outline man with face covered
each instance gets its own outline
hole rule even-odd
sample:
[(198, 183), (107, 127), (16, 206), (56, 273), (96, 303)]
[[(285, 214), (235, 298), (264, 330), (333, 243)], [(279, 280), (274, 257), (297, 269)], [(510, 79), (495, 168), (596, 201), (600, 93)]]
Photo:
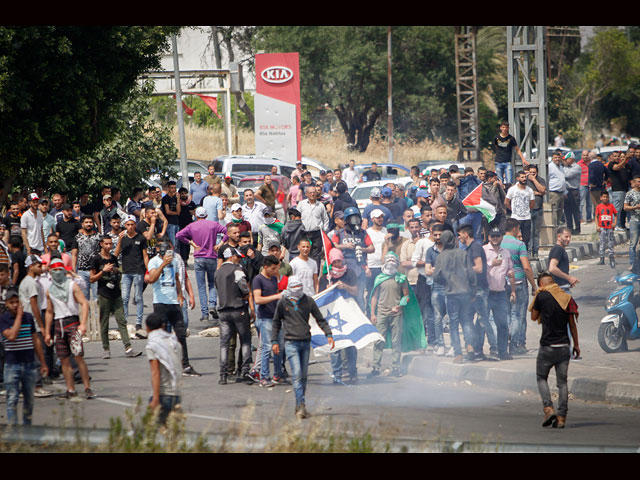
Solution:
[(302, 283), (295, 275), (289, 278), (288, 286), (276, 306), (271, 337), (272, 349), (275, 356), (280, 354), (279, 338), (281, 329), (284, 329), (284, 352), (292, 371), (293, 385), (296, 401), (295, 415), (301, 420), (310, 416), (305, 405), (306, 388), (308, 375), (309, 354), (311, 349), (311, 334), (309, 320), (312, 314), (318, 325), (326, 335), (329, 344), (332, 350), (335, 344), (330, 328), (312, 297), (304, 294)]

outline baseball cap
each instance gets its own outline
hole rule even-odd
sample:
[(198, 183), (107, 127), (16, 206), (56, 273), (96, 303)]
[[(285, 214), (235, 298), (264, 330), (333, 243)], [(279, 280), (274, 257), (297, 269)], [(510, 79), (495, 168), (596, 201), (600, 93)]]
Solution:
[(421, 180), (419, 184), (419, 188), (425, 189), (423, 188), (428, 188), (428, 184), (425, 180)]
[(432, 196), (425, 190), (424, 190), (421, 189), (416, 192), (416, 197), (430, 198), (428, 197)]
[(30, 202), (32, 200), (39, 200), (39, 196), (35, 193), (31, 193), (30, 195), (29, 193), (29, 198)]
[(153, 202), (149, 201), (142, 204), (142, 207), (146, 209), (153, 209), (155, 208)]
[(5, 294), (5, 300), (8, 300), (13, 297), (19, 297), (19, 293), (17, 289), (13, 286), (8, 288)]
[(242, 206), (238, 203), (236, 203), (232, 205), (230, 209), (232, 212), (237, 210), (241, 210), (242, 208)]
[(233, 256), (235, 255), (239, 257), (243, 257), (243, 255), (236, 249), (232, 247), (228, 247), (230, 248), (225, 249), (223, 253), (223, 257), (224, 259), (228, 259)]
[(197, 207), (195, 211), (195, 216), (198, 218), (205, 218), (209, 215), (204, 207)]
[(267, 245), (267, 250), (269, 250), (274, 247), (276, 247), (280, 248), (281, 246), (280, 242), (273, 240), (274, 241), (270, 241)]
[(344, 211), (340, 210), (338, 210), (334, 212), (333, 217), (335, 218), (339, 218), (344, 219)]
[(112, 198), (111, 194), (106, 194), (103, 196), (103, 200), (106, 200), (108, 198)]
[(391, 189), (388, 187), (384, 187), (381, 192), (382, 193), (382, 197), (391, 197), (393, 193)]
[(229, 171), (225, 172), (225, 178), (232, 178), (231, 173), (232, 172)]
[(491, 228), (488, 234), (488, 236), (502, 236), (503, 234), (503, 232), (501, 228), (497, 227), (492, 227), (494, 228)]
[(274, 215), (274, 212), (272, 208), (270, 207), (266, 207), (263, 211), (263, 215)]
[(371, 218), (377, 218), (381, 216), (384, 216), (384, 212), (382, 210), (378, 209), (374, 209), (370, 214)]
[(69, 203), (65, 203), (61, 206), (61, 210), (63, 211), (67, 210), (71, 210), (72, 208), (72, 207)]
[(380, 188), (376, 187), (373, 187), (370, 194), (370, 198), (380, 198), (381, 196), (381, 192)]
[(25, 260), (25, 267), (27, 268), (33, 264), (38, 263), (43, 263), (41, 258), (37, 255), (29, 255)]
[(487, 171), (485, 175), (485, 178), (489, 178), (497, 176), (497, 174), (495, 172), (491, 171)]
[(125, 224), (130, 221), (132, 221), (135, 223), (137, 223), (136, 218), (134, 215), (127, 215), (122, 223)]

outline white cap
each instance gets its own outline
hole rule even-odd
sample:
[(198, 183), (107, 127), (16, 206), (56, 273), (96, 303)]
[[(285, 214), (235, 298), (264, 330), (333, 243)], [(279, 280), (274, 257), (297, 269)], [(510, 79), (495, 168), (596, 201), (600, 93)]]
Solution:
[(381, 216), (384, 216), (384, 212), (382, 210), (378, 209), (375, 209), (371, 211), (370, 216), (372, 218), (377, 218)]
[(237, 210), (241, 210), (242, 208), (242, 206), (238, 203), (236, 203), (232, 205), (230, 209), (232, 212)]
[(195, 211), (195, 216), (198, 218), (207, 218), (208, 214), (205, 208), (203, 207), (197, 207)]
[(135, 223), (137, 223), (136, 217), (133, 215), (127, 215), (122, 223), (123, 225), (130, 221), (132, 221)]

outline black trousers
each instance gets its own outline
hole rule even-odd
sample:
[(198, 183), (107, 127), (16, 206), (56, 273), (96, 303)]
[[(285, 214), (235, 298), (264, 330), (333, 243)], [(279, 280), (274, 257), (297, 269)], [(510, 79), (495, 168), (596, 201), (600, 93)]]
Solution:
[(178, 340), (182, 348), (182, 357), (183, 368), (190, 366), (189, 359), (186, 338), (186, 329), (183, 318), (182, 310), (180, 305), (168, 304), (157, 304), (153, 303), (153, 309), (154, 313), (158, 313), (164, 316), (168, 324), (170, 324), (177, 337)]
[(580, 196), (579, 189), (568, 189), (568, 194), (565, 200), (564, 206), (564, 210), (567, 227), (572, 230), (580, 230)]
[(250, 369), (252, 357), (251, 352), (251, 331), (250, 316), (247, 308), (241, 308), (218, 311), (220, 317), (219, 321), (220, 325), (220, 354), (219, 363), (221, 376), (231, 374), (228, 370), (229, 363), (228, 361), (230, 340), (238, 334), (242, 353), (242, 364), (237, 366), (242, 375), (248, 374)]
[(311, 248), (310, 252), (309, 257), (316, 261), (318, 265), (318, 269), (320, 269), (321, 262), (323, 254), (323, 247), (322, 234), (320, 230), (315, 231), (307, 232), (307, 237), (311, 242)]

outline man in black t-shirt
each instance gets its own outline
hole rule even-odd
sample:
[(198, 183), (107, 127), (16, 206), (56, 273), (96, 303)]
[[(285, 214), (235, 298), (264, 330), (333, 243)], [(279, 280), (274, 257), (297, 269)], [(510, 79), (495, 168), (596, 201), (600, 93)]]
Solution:
[(91, 284), (97, 282), (98, 302), (99, 309), (100, 331), (103, 348), (103, 359), (110, 359), (110, 353), (108, 331), (110, 314), (114, 315), (121, 338), (125, 348), (125, 356), (130, 357), (140, 356), (142, 352), (133, 352), (127, 329), (127, 323), (125, 319), (120, 284), (120, 272), (117, 257), (111, 253), (113, 241), (109, 235), (103, 235), (100, 240), (100, 251), (91, 258), (90, 279)]
[[(179, 230), (181, 230), (194, 221), (193, 216), (197, 206), (194, 201), (189, 199), (189, 191), (183, 187), (178, 190), (179, 200), (181, 204), (181, 212), (178, 220)], [(179, 252), (186, 266), (190, 253), (190, 243), (178, 242), (178, 246)]]
[[(561, 290), (554, 284), (552, 274), (544, 273), (538, 277), (538, 285), (539, 289), (531, 308), (531, 319), (542, 324), (542, 332), (536, 364), (536, 372), (538, 387), (542, 402), (545, 417), (541, 426), (551, 426), (564, 429), (568, 408), (568, 368), (572, 351), (577, 359), (580, 355), (580, 351), (576, 321), (578, 313), (578, 308), (571, 296)], [(554, 410), (547, 379), (551, 368), (555, 368), (558, 391), (558, 405), (557, 416)], [(572, 335), (569, 339), (568, 329)], [(570, 346), (573, 339), (573, 347)]]
[(175, 236), (179, 229), (179, 219), (181, 211), (181, 205), (177, 193), (176, 181), (170, 181), (167, 183), (168, 189), (167, 194), (162, 198), (161, 202), (162, 212), (167, 219), (168, 223), (166, 231), (167, 236), (169, 237), (174, 246), (176, 242)]
[(571, 287), (575, 286), (579, 282), (577, 278), (569, 275), (569, 258), (566, 249), (571, 241), (571, 230), (567, 227), (559, 227), (557, 231), (557, 244), (550, 250), (548, 258), (548, 270), (557, 284), (562, 288), (568, 292)]
[(521, 159), (524, 166), (529, 164), (524, 157), (519, 147), (515, 138), (509, 134), (509, 126), (508, 122), (502, 122), (499, 128), (500, 130), (499, 134), (495, 137), (494, 142), (495, 157), (494, 159), (496, 172), (503, 183), (514, 183), (512, 157), (513, 149), (517, 152)]
[(167, 224), (160, 219), (158, 213), (151, 203), (144, 204), (145, 218), (138, 223), (136, 227), (136, 231), (144, 236), (147, 241), (147, 250), (149, 259), (155, 256), (157, 252), (156, 247), (156, 240), (164, 236), (167, 230)]
[(21, 218), (19, 215), (20, 210), (18, 202), (12, 202), (8, 213), (2, 221), (6, 228), (4, 237), (3, 239), (4, 243), (8, 245), (11, 237), (22, 237), (20, 224), (21, 222)]
[(142, 328), (143, 307), (144, 309), (143, 301), (144, 277), (148, 264), (149, 260), (147, 238), (136, 230), (136, 219), (133, 215), (129, 215), (124, 220), (125, 231), (120, 233), (120, 239), (114, 253), (116, 257), (122, 254), (122, 295), (124, 315), (125, 319), (128, 317), (128, 304), (130, 296), (131, 286), (134, 285), (134, 303), (136, 306), (136, 331)]
[(61, 206), (63, 217), (61, 221), (57, 223), (55, 229), (59, 239), (63, 241), (65, 246), (64, 252), (70, 252), (74, 240), (81, 227), (80, 222), (74, 218), (72, 207), (68, 203)]

